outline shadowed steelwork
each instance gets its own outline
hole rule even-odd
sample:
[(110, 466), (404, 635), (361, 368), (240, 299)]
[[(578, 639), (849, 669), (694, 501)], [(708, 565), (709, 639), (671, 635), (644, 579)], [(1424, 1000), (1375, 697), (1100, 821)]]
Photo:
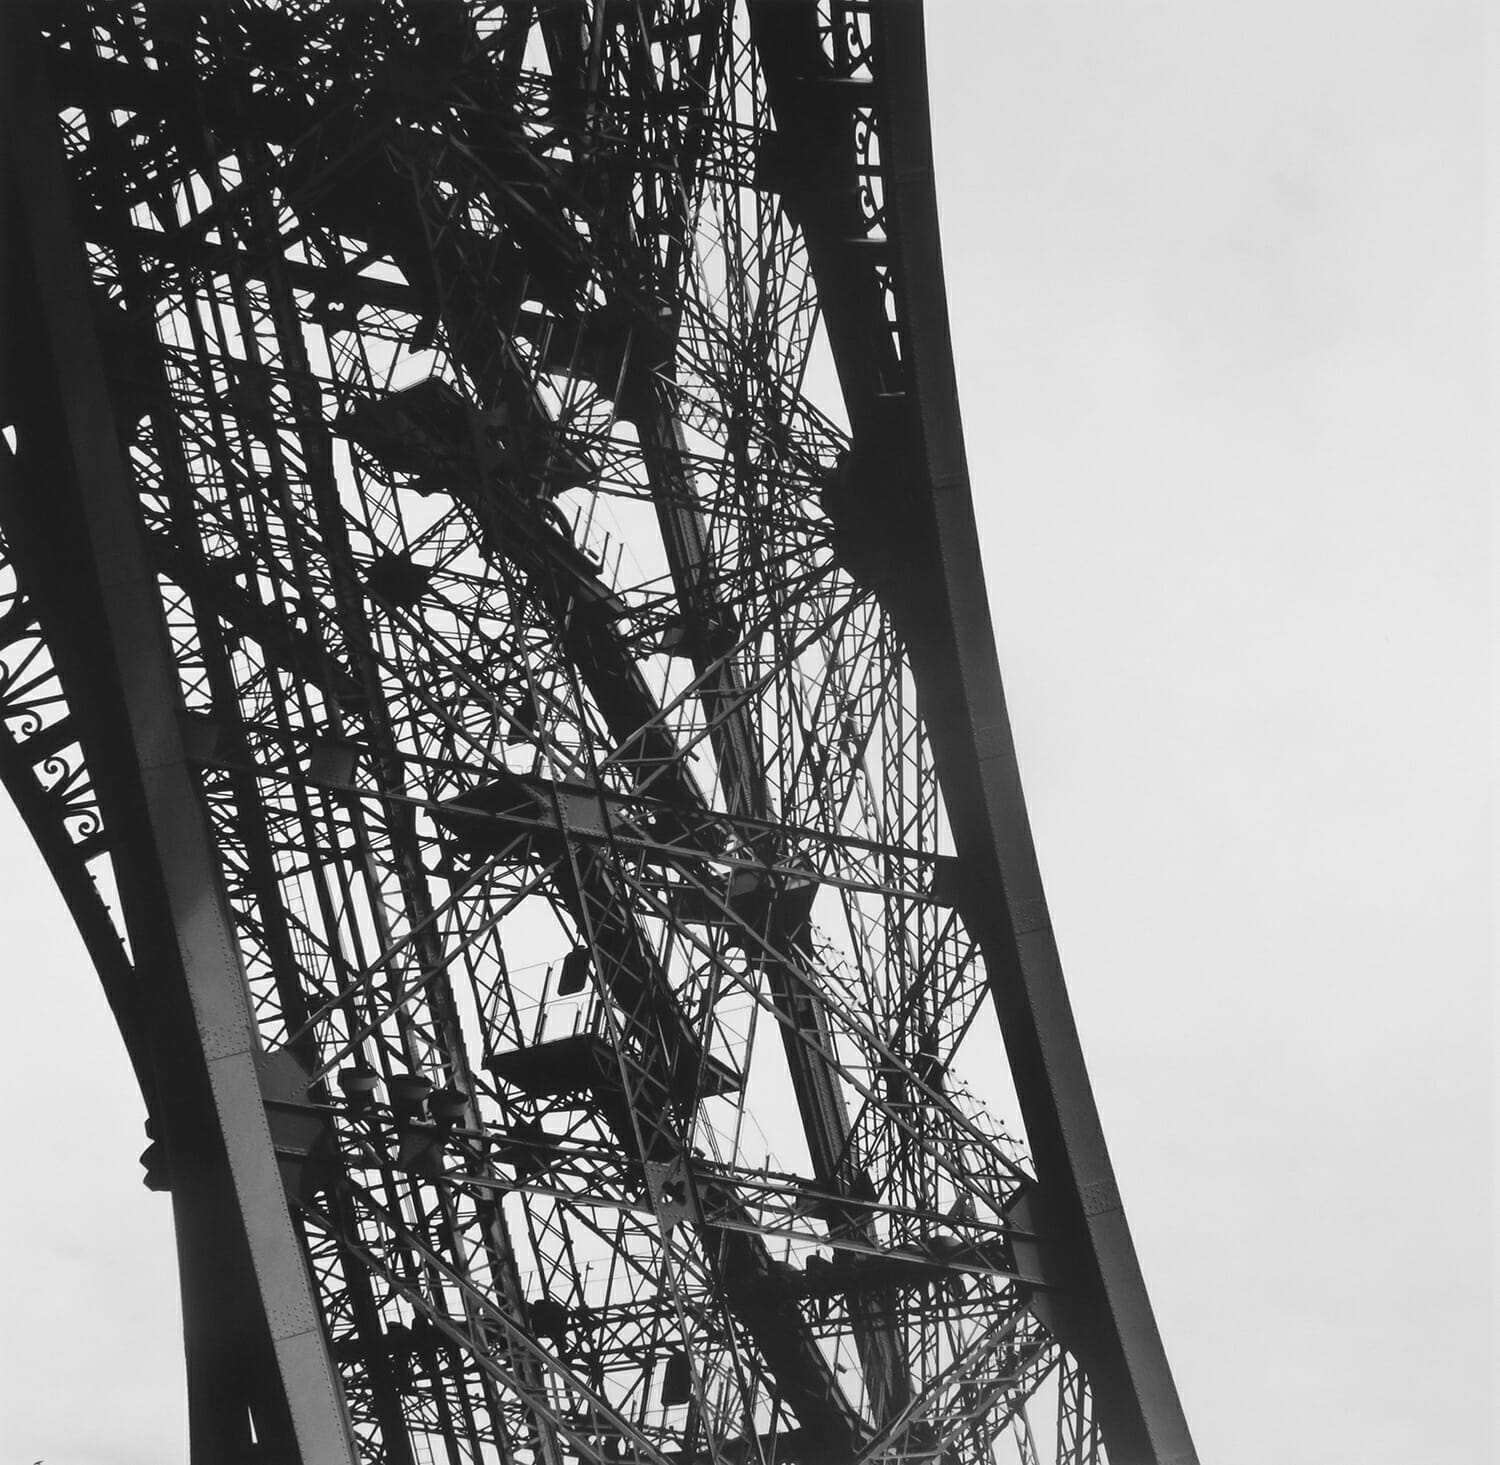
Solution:
[(1195, 1459), (1141, 1282), (1074, 1031), (1030, 841), (989, 625), (963, 453), (939, 255), (918, 5), (599, 0), (168, 4), (13, 5), (4, 13), (4, 374), (0, 381), (0, 772), (78, 920), (133, 1061), (150, 1116), (146, 1183), (170, 1192), (183, 1274), (193, 1461), (850, 1464), (856, 1461), (1186, 1462)]

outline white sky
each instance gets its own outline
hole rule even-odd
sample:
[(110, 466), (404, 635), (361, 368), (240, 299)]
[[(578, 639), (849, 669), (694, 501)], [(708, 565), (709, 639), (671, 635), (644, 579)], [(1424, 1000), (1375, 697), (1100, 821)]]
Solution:
[(997, 631), (1052, 910), (1116, 1166), (1201, 1457), (1219, 1464), (1491, 1460), (1493, 1057), (1490, 939), (1488, 571), (1480, 10), (1466, 3), (1289, 3), (933, 3), (928, 5), (937, 157), (960, 379)]
[[(1454, 1), (929, 0), (929, 40), (950, 302), (996, 625), (1042, 862), (1087, 1053), (1151, 1291), (1203, 1459), (1225, 1465), (1491, 1461), (1494, 1151), (1488, 560), (1480, 8)], [(0, 813), (0, 938), (12, 1017), (0, 1093), (10, 1129), (0, 1244), (12, 1279), (0, 1341), (0, 1460), (70, 1465), (149, 1465), (185, 1457), (168, 1201), (140, 1187), (141, 1109), (104, 1004), (46, 876), (7, 805)]]

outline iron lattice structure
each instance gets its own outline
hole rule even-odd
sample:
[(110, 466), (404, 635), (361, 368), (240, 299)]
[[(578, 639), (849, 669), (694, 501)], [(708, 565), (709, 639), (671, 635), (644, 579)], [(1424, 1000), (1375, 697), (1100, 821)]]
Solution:
[[(920, 8), (913, 4), (623, 0), (145, 3), (7, 8), (0, 764), (95, 958), (151, 1113), (147, 1182), (171, 1192), (183, 1277), (193, 1460), (424, 1462), (1083, 1462), (1193, 1459), (1111, 1178), (1035, 870), (978, 567), (938, 254)], [(1014, 1086), (1012, 1131), (989, 1117), (964, 1073), (992, 1092), (1002, 1035)]]

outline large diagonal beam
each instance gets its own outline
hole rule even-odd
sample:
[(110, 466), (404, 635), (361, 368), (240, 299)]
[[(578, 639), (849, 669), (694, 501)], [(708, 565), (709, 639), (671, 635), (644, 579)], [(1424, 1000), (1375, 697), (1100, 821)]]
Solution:
[[(111, 746), (111, 777), (98, 791), (114, 830), (117, 877), (138, 964), (150, 973), (156, 1085), (186, 1281), (201, 1286), (218, 1267), (246, 1313), (219, 1336), (192, 1298), (188, 1303), (191, 1443), (195, 1460), (221, 1459), (255, 1436), (300, 1462), (355, 1462), (354, 1446), (268, 1132), (258, 1072), (258, 1043), (199, 793), (186, 763), (177, 718), (181, 698), (153, 576), (142, 549), (133, 490), (118, 444), (90, 306), (84, 253), (72, 220), (56, 115), (44, 93), (33, 6), (15, 5), (0, 13), (0, 87), (12, 252), (36, 293), (28, 322), (6, 321), (6, 349), (23, 355), (27, 382), (22, 453), (50, 469), (50, 491), (66, 503), (78, 541), (76, 569), (97, 589), (108, 691), (97, 698), (96, 720), (81, 732), (85, 747)], [(254, 1377), (235, 1378), (235, 1369), (260, 1360)]]

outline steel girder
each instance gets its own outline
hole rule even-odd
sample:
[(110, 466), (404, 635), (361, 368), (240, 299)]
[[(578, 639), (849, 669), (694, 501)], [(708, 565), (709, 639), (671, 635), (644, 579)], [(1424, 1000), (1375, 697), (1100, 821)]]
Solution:
[[(1080, 1460), (1194, 1459), (1121, 1211), (1042, 899), (989, 628), (953, 381), (933, 194), (919, 6), (803, 3), (245, 4), (86, 4), (6, 11), (4, 413), (0, 772), (55, 873), (98, 966), (152, 1114), (151, 1179), (171, 1189), (183, 1271), (194, 1459), (620, 1461)], [(998, 1128), (965, 1078), (993, 1084), (992, 996), (1026, 1143)]]

